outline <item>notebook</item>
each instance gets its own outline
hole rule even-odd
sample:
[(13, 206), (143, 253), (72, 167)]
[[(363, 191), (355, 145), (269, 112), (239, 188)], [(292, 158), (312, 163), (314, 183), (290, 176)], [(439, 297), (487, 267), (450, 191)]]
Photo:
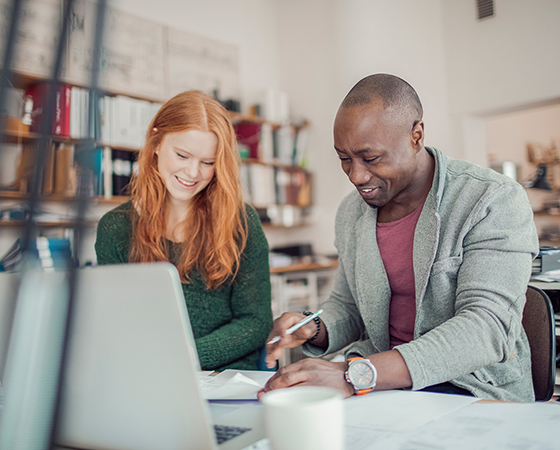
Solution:
[[(56, 448), (135, 450), (169, 449), (194, 450), (216, 449), (231, 450), (242, 449), (264, 438), (261, 405), (209, 405), (203, 398), (197, 380), (200, 368), (179, 277), (175, 267), (168, 263), (117, 265), (80, 269), (78, 286), (68, 344), (68, 352), (60, 398), (59, 420), (55, 435)], [(216, 437), (217, 430), (226, 435), (240, 434), (222, 443), (222, 437)]]

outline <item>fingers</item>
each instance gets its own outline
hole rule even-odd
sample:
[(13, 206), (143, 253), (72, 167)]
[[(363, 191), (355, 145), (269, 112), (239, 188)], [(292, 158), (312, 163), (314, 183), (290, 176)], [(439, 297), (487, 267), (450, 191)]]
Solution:
[[(293, 348), (303, 344), (309, 337), (310, 332), (305, 326), (299, 329), (290, 335), (286, 334), (286, 330), (300, 321), (307, 316), (298, 313), (288, 312), (283, 314), (274, 321), (273, 328), (267, 339), (267, 354), (266, 361), (267, 367), (271, 368), (275, 366), (277, 361), (280, 357), (284, 348)], [(275, 338), (280, 338), (277, 342), (269, 344), (268, 343)]]
[(282, 368), (270, 379), (263, 389), (259, 391), (257, 396), (259, 400), (268, 392), (272, 390), (295, 386), (305, 385), (326, 386), (334, 388), (342, 392), (345, 398), (354, 394), (353, 389), (344, 379), (345, 363), (333, 363), (319, 359), (315, 359), (307, 358)]
[(286, 337), (286, 330), (297, 323), (306, 317), (302, 314), (291, 312), (284, 312), (281, 316), (274, 320), (273, 327), (271, 331), (267, 340), (267, 344), (271, 340), (277, 337), (284, 338)]
[(309, 374), (306, 370), (302, 370), (302, 360), (295, 363), (281, 368), (276, 372), (274, 376), (270, 378), (266, 385), (258, 392), (257, 396), (259, 400), (266, 393), (272, 390), (294, 386), (301, 384), (305, 384), (309, 379)]

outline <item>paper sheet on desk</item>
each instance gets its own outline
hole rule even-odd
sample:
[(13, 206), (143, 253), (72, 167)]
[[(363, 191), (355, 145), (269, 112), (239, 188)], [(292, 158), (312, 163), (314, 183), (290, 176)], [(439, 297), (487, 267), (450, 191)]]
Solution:
[(552, 270), (554, 271), (550, 271), (540, 274), (531, 276), (531, 281), (552, 282), (556, 282), (560, 281), (560, 270)]
[(387, 431), (405, 431), (416, 428), (428, 422), (476, 401), (476, 397), (413, 391), (392, 390), (374, 392), (365, 397), (353, 397), (345, 400), (345, 415), (348, 424)]
[(274, 374), (274, 372), (266, 371), (254, 371), (226, 370), (214, 376), (208, 376), (202, 373), (199, 377), (199, 381), (201, 386), (203, 397), (207, 400), (256, 400), (258, 392)]
[(395, 447), (389, 446), (383, 448), (388, 450), (404, 448), (409, 449), (438, 450), (444, 448), (451, 448), (455, 450), (496, 450), (527, 449), (552, 450), (560, 448), (558, 433), (558, 424), (560, 424), (560, 405), (547, 403), (516, 403), (494, 402), (477, 402), (430, 423), (413, 433), (400, 445)]
[(353, 397), (344, 401), (345, 413), (345, 440), (347, 448), (372, 449), (381, 449), (385, 450), (407, 448), (401, 446), (408, 436), (420, 427), (428, 423), (478, 400), (474, 397), (413, 391), (392, 390), (394, 391), (377, 391), (363, 397)]

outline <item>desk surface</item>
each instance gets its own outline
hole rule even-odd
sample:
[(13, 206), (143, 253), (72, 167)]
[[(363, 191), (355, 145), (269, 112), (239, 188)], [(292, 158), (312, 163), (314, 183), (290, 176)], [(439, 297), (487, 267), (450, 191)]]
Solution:
[(560, 290), (560, 282), (549, 282), (535, 281), (531, 281), (530, 280), (529, 285), (533, 286), (545, 291), (548, 290)]
[[(350, 398), (343, 401), (346, 433), (346, 448), (365, 450), (435, 449), (464, 450), (480, 449), (507, 450), (519, 447), (541, 449), (559, 449), (558, 424), (560, 420), (560, 402), (538, 403), (514, 403), (480, 400), (465, 396), (396, 390), (374, 392), (367, 396)], [(255, 402), (233, 402), (239, 408), (258, 408), (264, 410), (264, 405)], [(269, 442), (265, 439), (248, 448), (252, 450), (270, 450)]]

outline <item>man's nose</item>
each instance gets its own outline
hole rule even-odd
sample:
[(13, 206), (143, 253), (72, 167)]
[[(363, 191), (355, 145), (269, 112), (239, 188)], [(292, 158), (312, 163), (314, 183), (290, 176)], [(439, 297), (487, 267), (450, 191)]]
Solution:
[(349, 179), (351, 183), (357, 186), (367, 183), (371, 179), (371, 175), (363, 165), (359, 163), (352, 163), (351, 169), (348, 174)]

